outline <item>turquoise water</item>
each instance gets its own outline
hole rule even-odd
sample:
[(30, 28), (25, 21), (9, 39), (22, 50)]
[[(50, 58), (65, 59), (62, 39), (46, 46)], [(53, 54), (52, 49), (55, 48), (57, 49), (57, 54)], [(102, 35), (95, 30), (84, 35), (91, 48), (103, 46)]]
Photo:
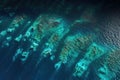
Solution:
[(3, 0), (0, 4), (0, 62), (0, 80), (120, 80), (120, 72), (119, 74), (120, 68), (120, 44), (119, 46), (120, 40), (120, 31), (119, 33), (120, 27), (119, 2), (116, 3), (111, 1), (104, 1), (98, 2), (97, 0), (87, 1), (89, 0), (81, 1), (74, 1), (60, 0), (62, 1), (57, 0), (51, 1), (53, 0), (43, 1), (45, 0), (37, 1), (39, 0), (31, 1), (33, 0), (28, 1), (28, 0), (25, 1), (21, 0), (22, 1), (10, 0), (12, 1)]

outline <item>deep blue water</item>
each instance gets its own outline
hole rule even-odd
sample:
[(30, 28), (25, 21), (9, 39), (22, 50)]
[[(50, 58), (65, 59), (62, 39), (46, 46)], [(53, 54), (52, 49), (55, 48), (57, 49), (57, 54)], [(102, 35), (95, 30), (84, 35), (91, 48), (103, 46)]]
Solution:
[[(14, 0), (8, 1), (7, 0), (2, 2), (0, 9), (0, 19), (3, 23), (0, 23), (0, 32), (7, 29), (10, 24), (14, 18), (15, 17), (24, 14), (28, 16), (27, 18), (14, 33), (9, 33), (8, 35), (12, 36), (12, 39), (8, 47), (3, 47), (1, 46), (7, 42), (3, 42), (6, 40), (7, 35), (1, 39), (0, 40), (0, 80), (101, 80), (98, 76), (97, 69), (103, 66), (99, 63), (104, 62), (105, 57), (109, 55), (105, 54), (98, 58), (89, 65), (87, 70), (81, 75), (83, 76), (77, 77), (73, 76), (74, 70), (74, 68), (78, 61), (83, 58), (83, 55), (78, 56), (75, 62), (71, 67), (67, 67), (67, 64), (62, 64), (62, 65), (59, 70), (56, 70), (54, 66), (58, 61), (59, 59), (59, 55), (64, 45), (65, 38), (68, 36), (74, 35), (79, 33), (79, 32), (85, 35), (91, 33), (96, 35), (97, 36), (94, 42), (102, 46), (106, 47), (108, 51), (111, 51), (111, 47), (112, 49), (116, 48), (119, 49), (120, 47), (120, 31), (119, 33), (120, 27), (120, 14), (119, 16), (120, 10), (118, 4), (106, 1), (103, 1), (99, 2), (96, 0), (94, 0), (91, 2), (87, 0), (83, 1), (75, 1), (77, 2), (70, 0), (71, 1), (64, 0), (66, 1), (60, 0), (62, 1), (56, 0), (53, 1), (51, 0), (46, 1), (42, 0), (40, 1), (36, 0), (32, 2), (32, 0), (28, 1), (29, 0), (26, 0), (26, 4), (24, 0), (20, 0), (20, 2), (17, 2), (17, 0)], [(67, 25), (71, 25), (74, 21), (78, 19), (82, 16), (84, 16), (83, 12), (90, 6), (94, 10), (96, 10), (92, 12), (93, 16), (89, 20), (89, 12), (86, 12), (85, 14), (88, 14), (87, 19), (88, 17), (89, 21), (90, 22), (83, 22), (83, 23), (79, 25), (79, 24), (74, 27), (69, 28), (69, 32), (65, 34), (61, 40), (59, 42), (58, 47), (56, 47), (57, 51), (55, 53), (56, 56), (54, 61), (50, 60), (50, 55), (45, 58), (42, 59), (38, 65), (39, 66), (35, 66), (40, 58), (39, 58), (41, 53), (45, 46), (45, 44), (49, 39), (51, 35), (51, 34), (45, 36), (40, 42), (38, 47), (36, 51), (34, 52), (31, 50), (28, 51), (32, 53), (31, 54), (25, 62), (20, 61), (21, 57), (19, 54), (18, 57), (15, 61), (12, 60), (18, 48), (22, 48), (27, 51), (30, 46), (31, 45), (29, 41), (25, 41), (15, 42), (14, 39), (17, 36), (21, 34), (25, 34), (28, 29), (34, 22), (38, 17), (39, 15), (48, 14), (56, 15), (60, 16), (65, 19)], [(116, 75), (117, 76), (110, 79), (103, 79), (106, 80), (120, 80), (119, 72), (120, 67), (117, 63), (117, 65), (119, 68), (117, 71)], [(25, 26), (28, 21), (32, 21), (31, 22), (26, 28)], [(82, 49), (82, 53), (86, 52), (88, 48)], [(64, 12), (68, 9), (66, 8), (71, 8), (71, 10), (67, 13)], [(79, 5), (81, 8), (78, 10)], [(11, 2), (16, 2), (16, 5), (15, 3)], [(115, 68), (116, 70), (116, 66), (114, 66)], [(61, 2), (63, 1), (64, 3)]]

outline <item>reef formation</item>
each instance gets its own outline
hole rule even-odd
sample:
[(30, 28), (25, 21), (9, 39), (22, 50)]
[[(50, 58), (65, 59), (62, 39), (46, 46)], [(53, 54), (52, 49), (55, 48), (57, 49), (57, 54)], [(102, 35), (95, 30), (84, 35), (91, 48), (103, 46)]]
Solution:
[[(68, 69), (71, 69), (72, 75), (72, 76), (81, 79), (82, 75), (86, 76), (85, 78), (90, 74), (91, 74), (89, 70), (91, 65), (100, 62), (100, 64), (96, 65), (95, 65), (96, 77), (98, 77), (94, 80), (111, 80), (115, 79), (118, 75), (120, 68), (120, 50), (116, 48), (114, 49), (109, 49), (107, 46), (103, 45), (96, 41), (98, 37), (99, 36), (95, 33), (96, 32), (99, 31), (99, 28), (95, 28), (94, 30), (95, 32), (92, 32), (86, 30), (84, 26), (85, 22), (87, 24), (91, 23), (90, 17), (88, 19), (84, 16), (75, 21), (71, 24), (69, 24), (67, 20), (60, 16), (48, 14), (41, 14), (33, 21), (31, 21), (27, 15), (23, 14), (24, 15), (19, 15), (15, 16), (7, 28), (3, 29), (0, 33), (0, 37), (1, 51), (2, 51), (7, 48), (10, 48), (16, 45), (17, 45), (17, 47), (15, 51), (12, 55), (12, 63), (14, 63), (19, 60), (23, 65), (29, 63), (29, 61), (33, 55), (33, 54), (37, 54), (37, 58), (36, 62), (32, 62), (34, 63), (34, 68), (39, 68), (41, 61), (46, 58), (50, 58), (51, 62), (54, 62), (54, 68), (56, 72), (60, 70), (62, 66), (64, 66)], [(4, 20), (3, 23), (1, 18), (1, 22), (0, 24), (4, 24)], [(93, 15), (89, 15), (87, 16), (92, 16)], [(85, 29), (85, 31), (81, 31), (83, 30)]]

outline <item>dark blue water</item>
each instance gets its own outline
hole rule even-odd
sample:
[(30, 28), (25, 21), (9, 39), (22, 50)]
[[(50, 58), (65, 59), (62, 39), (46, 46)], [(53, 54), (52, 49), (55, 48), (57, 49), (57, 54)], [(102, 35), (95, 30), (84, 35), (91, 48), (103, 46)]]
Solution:
[[(80, 18), (84, 11), (88, 8), (92, 6), (93, 12), (93, 18), (90, 18), (90, 22), (79, 24), (75, 26), (77, 27), (71, 27), (69, 32), (63, 36), (63, 37), (59, 43), (58, 48), (57, 46), (56, 57), (54, 61), (50, 60), (50, 56), (47, 57), (42, 59), (37, 67), (34, 65), (36, 65), (38, 60), (39, 60), (40, 55), (45, 45), (43, 44), (49, 40), (50, 35), (45, 36), (41, 41), (39, 47), (40, 48), (36, 50), (38, 51), (32, 52), (32, 53), (24, 63), (20, 60), (21, 56), (18, 56), (18, 57), (13, 63), (12, 58), (19, 47), (26, 49), (29, 48), (29, 44), (31, 44), (27, 41), (23, 42), (16, 42), (12, 39), (10, 43), (10, 46), (6, 47), (2, 47), (4, 41), (6, 37), (2, 38), (0, 41), (0, 80), (99, 80), (97, 73), (97, 69), (102, 65), (98, 63), (100, 62), (104, 62), (104, 57), (107, 55), (105, 54), (102, 59), (101, 57), (92, 62), (82, 76), (78, 77), (74, 77), (73, 74), (75, 65), (79, 60), (83, 58), (81, 55), (69, 69), (66, 65), (68, 64), (62, 64), (62, 66), (59, 70), (55, 70), (54, 66), (59, 59), (59, 54), (61, 51), (64, 45), (64, 40), (67, 36), (76, 34), (80, 32), (83, 34), (87, 34), (91, 33), (96, 35), (97, 36), (94, 42), (105, 47), (109, 50), (112, 48), (116, 48), (119, 49), (120, 47), (119, 42), (120, 44), (120, 31), (119, 33), (120, 27), (120, 17), (119, 13), (120, 13), (119, 5), (110, 1), (103, 1), (103, 0), (99, 2), (96, 0), (88, 1), (90, 0), (80, 1), (82, 0), (78, 1), (69, 0), (71, 1), (65, 0), (46, 0), (48, 1), (40, 0), (42, 1), (34, 0), (32, 3), (32, 0), (25, 0), (27, 1), (21, 0), (20, 1), (14, 0), (8, 1), (6, 0), (2, 0), (0, 4), (0, 20), (4, 21), (0, 25), (0, 31), (7, 29), (7, 28), (10, 24), (15, 16), (23, 14), (26, 14), (28, 17), (24, 22), (17, 30), (17, 32), (12, 33), (14, 34), (8, 34), (10, 35), (14, 38), (20, 34), (24, 34), (27, 30), (34, 22), (39, 15), (46, 14), (53, 14), (61, 16), (66, 20), (68, 25), (72, 25), (74, 21)], [(115, 77), (110, 80), (120, 80), (119, 73), (119, 69), (117, 74), (116, 72), (116, 77)], [(31, 21), (31, 23), (25, 28), (24, 29), (25, 24), (29, 21)], [(83, 53), (87, 50), (85, 49), (84, 48)], [(67, 9), (70, 9), (67, 14)], [(10, 14), (14, 13), (13, 14), (13, 15)], [(90, 13), (85, 13), (88, 14)]]

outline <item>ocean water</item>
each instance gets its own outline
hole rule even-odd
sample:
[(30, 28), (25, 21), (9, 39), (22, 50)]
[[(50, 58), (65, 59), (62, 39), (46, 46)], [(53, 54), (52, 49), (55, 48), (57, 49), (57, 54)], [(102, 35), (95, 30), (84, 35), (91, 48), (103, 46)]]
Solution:
[(89, 0), (80, 1), (66, 0), (33, 0), (35, 1), (29, 0), (25, 0), (27, 1), (21, 0), (20, 1), (14, 0), (4, 0), (0, 2), (0, 80), (120, 80), (120, 22), (120, 13), (119, 2), (114, 1), (110, 0), (111, 1), (104, 0), (100, 1), (94, 0), (89, 1)]

